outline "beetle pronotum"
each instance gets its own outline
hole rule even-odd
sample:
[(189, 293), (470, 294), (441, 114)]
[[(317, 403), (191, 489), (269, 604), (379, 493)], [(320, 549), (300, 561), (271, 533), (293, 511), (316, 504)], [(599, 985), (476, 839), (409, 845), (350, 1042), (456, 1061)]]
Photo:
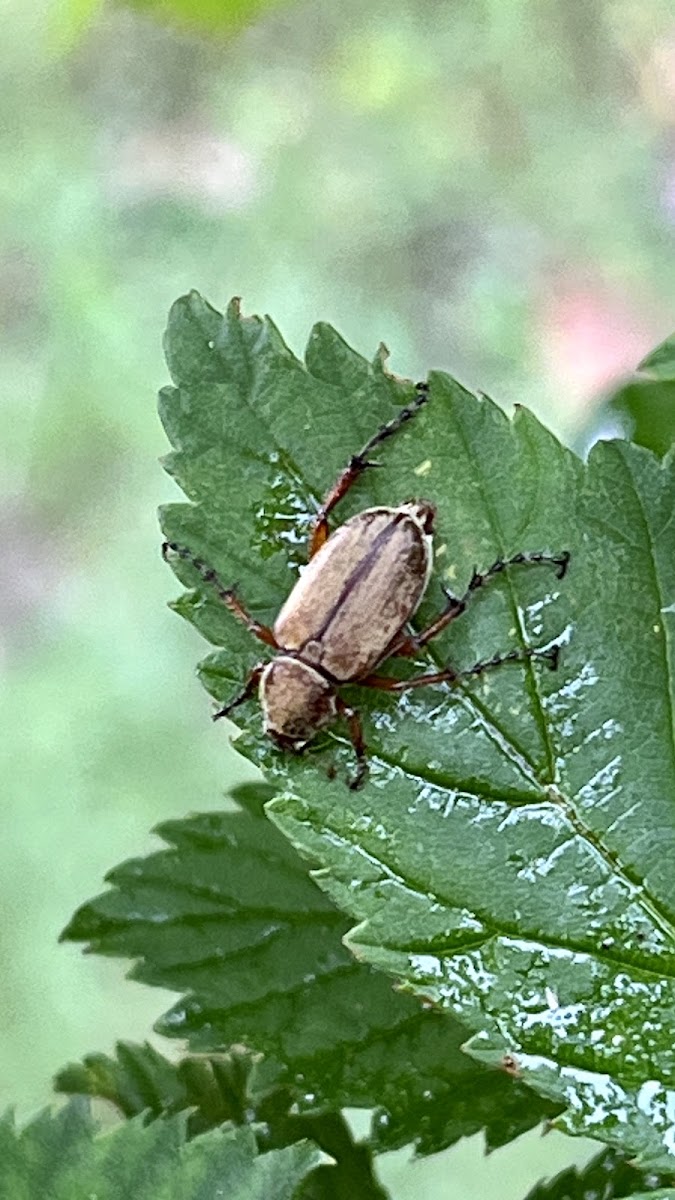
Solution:
[(349, 785), (354, 790), (363, 784), (368, 767), (360, 716), (339, 694), (340, 685), (349, 683), (399, 693), (416, 687), (461, 681), (507, 663), (540, 657), (556, 668), (559, 646), (515, 650), (479, 661), (469, 669), (458, 670), (448, 664), (441, 669), (401, 680), (373, 673), (389, 657), (413, 657), (463, 612), (474, 593), (511, 565), (544, 563), (555, 567), (558, 579), (564, 576), (571, 555), (566, 551), (556, 556), (544, 552), (522, 553), (496, 561), (483, 573), (475, 569), (465, 593), (457, 597), (444, 588), (445, 604), (437, 617), (418, 633), (408, 627), (425, 593), (431, 573), (434, 506), (426, 501), (410, 501), (395, 507), (376, 506), (358, 513), (329, 535), (328, 517), (365, 470), (379, 464), (369, 461), (371, 452), (413, 418), (428, 398), (428, 384), (417, 383), (414, 400), (385, 425), (353, 456), (325, 497), (314, 520), (309, 543), (309, 561), (271, 627), (260, 624), (248, 612), (232, 587), (225, 587), (214, 570), (184, 546), (168, 540), (161, 548), (165, 559), (172, 552), (190, 563), (254, 637), (280, 653), (270, 661), (260, 663), (252, 670), (240, 694), (214, 714), (214, 719), (227, 716), (259, 690), (265, 731), (281, 749), (300, 753), (318, 732), (339, 718), (346, 720), (358, 767)]

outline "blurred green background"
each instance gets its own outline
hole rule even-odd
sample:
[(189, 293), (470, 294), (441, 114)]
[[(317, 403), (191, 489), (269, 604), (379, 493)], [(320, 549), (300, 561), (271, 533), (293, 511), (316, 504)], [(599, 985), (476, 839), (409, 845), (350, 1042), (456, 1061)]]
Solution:
[[(143, 1038), (170, 997), (124, 980), (124, 965), (87, 958), (55, 941), (76, 905), (100, 890), (105, 869), (154, 845), (149, 829), (159, 820), (221, 804), (224, 790), (252, 773), (209, 719), (209, 704), (193, 677), (199, 639), (164, 607), (178, 587), (159, 557), (155, 507), (175, 493), (156, 461), (165, 448), (154, 405), (154, 392), (166, 379), (160, 337), (171, 300), (193, 286), (218, 306), (241, 294), (245, 311), (269, 311), (299, 354), (315, 319), (329, 320), (366, 355), (386, 341), (394, 370), (412, 377), (440, 367), (509, 404), (525, 402), (577, 449), (620, 425), (603, 401), (619, 378), (672, 329), (675, 301), (672, 241), (675, 218), (675, 12), (670, 0), (468, 0), (387, 5), (356, 0), (264, 4), (207, 0), (208, 29), (195, 26), (201, 0), (114, 7), (94, 0), (5, 0), (0, 88), (0, 238), (2, 573), (0, 588), (3, 752), (0, 1097), (26, 1115), (48, 1099), (52, 1072), (67, 1060), (125, 1037)], [(521, 1196), (540, 1171), (554, 1171), (585, 1148), (555, 1137), (525, 1139), (483, 1163), (479, 1138), (436, 1160), (409, 1167), (397, 1155), (384, 1167), (396, 1197)], [(239, 28), (216, 28), (224, 10)]]

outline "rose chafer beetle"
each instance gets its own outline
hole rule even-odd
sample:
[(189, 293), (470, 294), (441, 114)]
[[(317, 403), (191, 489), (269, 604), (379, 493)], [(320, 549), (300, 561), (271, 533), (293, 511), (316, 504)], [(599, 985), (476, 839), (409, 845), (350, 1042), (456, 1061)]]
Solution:
[(418, 633), (409, 624), (424, 596), (431, 573), (435, 507), (424, 500), (411, 500), (396, 507), (379, 506), (363, 510), (330, 533), (329, 516), (365, 470), (380, 465), (369, 458), (372, 451), (402, 428), (429, 399), (428, 384), (416, 384), (414, 400), (385, 425), (353, 456), (325, 497), (314, 520), (309, 541), (309, 561), (271, 627), (258, 623), (248, 612), (233, 587), (226, 587), (213, 570), (186, 547), (171, 541), (162, 543), (163, 557), (174, 554), (189, 562), (238, 620), (244, 623), (253, 636), (278, 652), (277, 656), (254, 667), (240, 694), (214, 714), (214, 720), (228, 715), (258, 690), (267, 735), (284, 751), (301, 752), (319, 731), (341, 718), (346, 721), (358, 766), (349, 786), (355, 790), (363, 784), (369, 767), (359, 713), (341, 698), (339, 688), (348, 683), (399, 693), (422, 686), (445, 683), (454, 684), (505, 664), (538, 657), (557, 667), (558, 647), (517, 649), (485, 659), (462, 671), (449, 665), (405, 680), (378, 675), (375, 669), (390, 657), (413, 657), (465, 610), (473, 594), (509, 567), (521, 564), (550, 564), (562, 579), (571, 556), (567, 550), (557, 555), (542, 552), (524, 553), (497, 560), (483, 572), (475, 569), (465, 593), (457, 597), (444, 587), (445, 603), (437, 617)]

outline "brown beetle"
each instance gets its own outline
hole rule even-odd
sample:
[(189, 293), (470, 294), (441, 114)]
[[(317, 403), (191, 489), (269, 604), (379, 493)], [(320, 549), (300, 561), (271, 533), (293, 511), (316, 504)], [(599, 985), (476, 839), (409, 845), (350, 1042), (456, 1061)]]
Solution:
[(225, 717), (259, 689), (266, 733), (284, 750), (301, 752), (316, 734), (339, 717), (346, 719), (357, 760), (357, 771), (349, 786), (358, 789), (367, 775), (367, 758), (359, 714), (342, 700), (338, 688), (347, 682), (397, 692), (431, 684), (454, 683), (503, 664), (538, 656), (557, 666), (558, 648), (517, 650), (481, 661), (463, 672), (450, 667), (403, 680), (372, 674), (377, 666), (392, 656), (412, 657), (465, 610), (471, 595), (510, 565), (545, 562), (555, 567), (559, 579), (565, 574), (570, 554), (522, 553), (496, 562), (482, 573), (475, 569), (466, 592), (458, 598), (445, 589), (446, 603), (436, 619), (417, 634), (407, 628), (423, 597), (431, 574), (434, 507), (425, 501), (411, 501), (396, 507), (374, 507), (358, 513), (329, 536), (328, 516), (364, 471), (373, 466), (368, 454), (410, 420), (428, 399), (428, 384), (418, 383), (413, 401), (377, 432), (351, 460), (325, 498), (314, 521), (309, 548), (309, 561), (270, 629), (251, 618), (233, 588), (226, 588), (213, 570), (186, 547), (166, 541), (161, 549), (165, 559), (171, 551), (191, 564), (237, 618), (245, 624), (253, 636), (280, 652), (272, 661), (256, 665), (241, 692), (213, 718)]

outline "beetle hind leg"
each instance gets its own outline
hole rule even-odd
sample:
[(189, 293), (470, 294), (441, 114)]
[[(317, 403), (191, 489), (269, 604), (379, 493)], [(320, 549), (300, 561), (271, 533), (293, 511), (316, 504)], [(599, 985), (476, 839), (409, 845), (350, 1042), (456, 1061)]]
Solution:
[(425, 382), (420, 382), (415, 385), (415, 394), (413, 400), (384, 425), (369, 439), (358, 453), (352, 457), (323, 501), (313, 524), (310, 541), (308, 558), (312, 558), (326, 541), (329, 533), (328, 517), (332, 511), (360, 477), (368, 468), (381, 466), (378, 462), (371, 461), (369, 456), (374, 449), (393, 435), (410, 420), (414, 417), (429, 398), (429, 385)]
[(568, 550), (557, 555), (541, 552), (522, 552), (508, 558), (496, 560), (489, 568), (481, 572), (475, 567), (467, 589), (462, 596), (456, 596), (443, 586), (443, 591), (446, 597), (446, 604), (437, 617), (426, 627), (417, 634), (404, 634), (392, 645), (387, 656), (412, 657), (436, 637), (453, 621), (465, 612), (473, 595), (510, 567), (521, 565), (549, 565), (555, 568), (556, 578), (563, 579), (571, 557)]
[(557, 670), (559, 662), (560, 650), (560, 645), (556, 643), (544, 649), (526, 647), (522, 650), (515, 650), (502, 654), (497, 654), (488, 659), (481, 660), (473, 666), (458, 673), (459, 679), (466, 679), (478, 677), (485, 672), (509, 663), (520, 662), (525, 662), (532, 659), (539, 659), (547, 663), (551, 670)]
[(402, 680), (384, 676), (370, 675), (359, 680), (359, 685), (399, 693), (420, 687), (444, 683), (458, 684), (465, 680), (478, 677), (488, 671), (510, 663), (524, 662), (538, 658), (547, 662), (552, 671), (558, 668), (560, 648), (557, 643), (545, 649), (527, 647), (521, 650), (514, 650), (481, 660), (469, 668), (459, 670), (449, 665), (438, 671)]

